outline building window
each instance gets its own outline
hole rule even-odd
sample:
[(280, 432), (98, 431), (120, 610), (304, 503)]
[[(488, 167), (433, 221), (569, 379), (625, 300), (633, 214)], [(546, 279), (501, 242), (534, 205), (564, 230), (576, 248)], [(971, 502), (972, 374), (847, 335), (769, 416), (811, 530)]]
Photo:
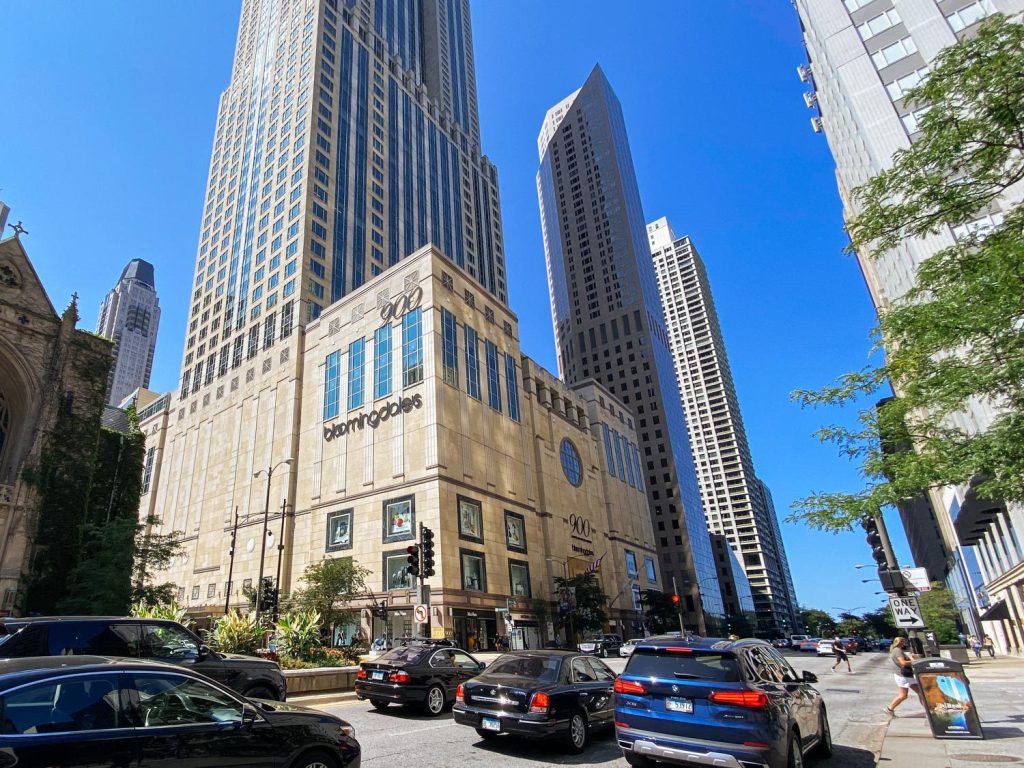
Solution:
[(525, 528), (525, 520), (523, 515), (507, 510), (504, 513), (505, 522), (506, 546), (510, 550), (524, 554), (527, 554), (527, 544)]
[(977, 0), (977, 2), (972, 3), (961, 8), (946, 17), (951, 27), (955, 32), (959, 32), (976, 23), (997, 11), (991, 0)]
[(463, 496), (457, 496), (459, 534), (460, 538), (476, 542), (483, 543), (482, 507), (480, 502)]
[(362, 406), (364, 402), (365, 342), (362, 338), (351, 343), (348, 352), (348, 378), (347, 409), (351, 410)]
[(911, 37), (907, 36), (871, 54), (871, 58), (878, 69), (882, 69), (909, 56), (917, 51), (916, 45)]
[(323, 420), (328, 420), (338, 416), (339, 408), (340, 368), (340, 350), (326, 356), (325, 363), (325, 380)]
[(466, 362), (466, 381), (467, 393), (478, 400), (481, 399), (478, 361), (478, 337), (475, 330), (467, 324), (464, 327)]
[(502, 407), (499, 375), (498, 356), (496, 345), (489, 340), (485, 340), (485, 348), (487, 377), (489, 392), (489, 406), (500, 414), (502, 411)]
[(636, 474), (637, 488), (642, 491), (644, 491), (643, 476), (638, 448), (636, 445), (631, 443), (629, 446), (633, 456), (634, 466), (636, 469)]
[(483, 592), (487, 591), (485, 562), (484, 555), (474, 551), (462, 549), (460, 553), (462, 585), (463, 589)]
[(246, 358), (251, 359), (255, 357), (258, 351), (259, 345), (259, 325), (257, 324), (250, 328), (249, 332)]
[(408, 556), (406, 551), (404, 549), (383, 552), (383, 591), (412, 589), (414, 581), (408, 572)]
[(414, 496), (400, 497), (383, 501), (383, 539), (385, 543), (407, 540), (415, 538), (415, 503)]
[(579, 487), (582, 483), (582, 466), (579, 452), (570, 439), (564, 438), (561, 443), (560, 450), (561, 463), (566, 479), (574, 486)]
[(899, 78), (887, 84), (886, 87), (891, 99), (895, 101), (902, 98), (912, 89), (923, 83), (927, 78), (930, 71), (929, 67), (925, 66)]
[(635, 553), (625, 549), (625, 559), (627, 575), (631, 578), (637, 578), (638, 573), (637, 563)]
[(520, 422), (520, 411), (518, 380), (514, 357), (510, 353), (505, 353), (505, 369), (509, 416), (513, 421)]
[(416, 308), (402, 317), (403, 356), (403, 387), (407, 387), (422, 381), (423, 377), (422, 308)]
[(511, 593), (514, 597), (532, 598), (530, 583), (529, 568), (528, 563), (521, 561), (509, 560), (509, 577)]
[(614, 455), (611, 442), (611, 434), (609, 429), (606, 424), (602, 422), (601, 427), (609, 474), (614, 477), (615, 475), (615, 464)]
[(650, 583), (657, 583), (657, 578), (654, 559), (651, 557), (645, 557), (645, 565), (647, 580)]
[(214, 598), (216, 595), (216, 583), (212, 583), (208, 585), (207, 598)]
[(623, 440), (616, 430), (612, 430), (612, 435), (616, 459), (617, 475), (619, 479), (625, 482), (626, 478), (624, 467), (624, 461), (622, 451)]
[(857, 26), (861, 38), (865, 41), (896, 25), (901, 22), (901, 18), (895, 9), (889, 9)]
[(630, 486), (635, 488), (634, 473), (632, 459), (632, 455), (630, 451), (628, 442), (623, 437), (623, 451), (627, 476), (627, 481)]
[(391, 326), (387, 324), (375, 330), (374, 341), (374, 399), (385, 397), (391, 393), (392, 367), (392, 339)]
[(191, 598), (193, 600), (198, 600), (200, 597), (200, 589), (201, 589), (199, 585), (194, 585), (192, 589)]
[(444, 383), (458, 387), (458, 357), (457, 334), (457, 323), (454, 315), (446, 309), (441, 309), (442, 331), (442, 341), (443, 353), (442, 358)]
[[(147, 451), (144, 472), (142, 482), (141, 494), (144, 495), (149, 492), (153, 468), (155, 453), (155, 447), (150, 447)], [(3, 443), (2, 437), (6, 425), (4, 421), (4, 413), (0, 411), (0, 453), (2, 453)], [(2, 394), (0, 394), (0, 406), (3, 406), (4, 403)]]
[(332, 552), (352, 548), (352, 533), (353, 509), (352, 508), (328, 513), (326, 524), (326, 540), (325, 551)]

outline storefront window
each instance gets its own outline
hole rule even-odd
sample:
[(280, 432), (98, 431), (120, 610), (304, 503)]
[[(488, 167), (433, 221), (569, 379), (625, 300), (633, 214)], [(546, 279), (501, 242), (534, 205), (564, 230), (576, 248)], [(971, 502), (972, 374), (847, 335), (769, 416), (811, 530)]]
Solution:
[(348, 380), (348, 403), (347, 408), (351, 410), (362, 406), (364, 402), (365, 341), (365, 339), (359, 339), (349, 345)]
[(482, 554), (467, 550), (461, 550), (461, 564), (463, 589), (477, 591), (486, 591), (486, 576), (484, 558)]
[(415, 519), (414, 497), (410, 496), (383, 501), (383, 509), (384, 541), (386, 543), (414, 538), (415, 524)]
[(529, 573), (529, 567), (526, 562), (514, 561), (509, 560), (509, 571), (511, 592), (514, 596), (527, 598), (531, 597), (531, 593)]
[(384, 577), (383, 586), (384, 591), (410, 589), (413, 585), (413, 579), (408, 573), (408, 556), (405, 549), (388, 551), (383, 554), (384, 561), (383, 566)]
[(407, 387), (420, 382), (423, 378), (422, 312), (422, 308), (416, 308), (402, 317), (403, 355), (403, 387)]
[(500, 413), (502, 412), (502, 405), (499, 375), (498, 356), (496, 345), (489, 340), (485, 340), (485, 346), (487, 377), (488, 384), (489, 404), (492, 409)]
[(353, 509), (347, 509), (328, 513), (327, 518), (327, 536), (325, 550), (329, 552), (352, 548), (352, 529)]
[(508, 549), (525, 554), (527, 551), (527, 546), (525, 530), (525, 521), (522, 515), (507, 510), (504, 512), (505, 520), (506, 544)]
[(464, 326), (466, 361), (466, 380), (467, 392), (470, 396), (479, 400), (481, 398), (478, 361), (478, 337), (476, 331), (468, 324)]
[(482, 509), (480, 502), (464, 497), (458, 496), (458, 508), (459, 534), (460, 538), (482, 543), (483, 537)]
[(392, 336), (390, 323), (375, 330), (374, 341), (374, 399), (385, 397), (391, 393), (392, 370)]
[(337, 417), (339, 410), (340, 357), (340, 350), (326, 356), (325, 365), (325, 386), (323, 419), (327, 420)]
[(443, 382), (458, 387), (458, 360), (457, 327), (455, 316), (446, 309), (441, 309), (443, 353)]

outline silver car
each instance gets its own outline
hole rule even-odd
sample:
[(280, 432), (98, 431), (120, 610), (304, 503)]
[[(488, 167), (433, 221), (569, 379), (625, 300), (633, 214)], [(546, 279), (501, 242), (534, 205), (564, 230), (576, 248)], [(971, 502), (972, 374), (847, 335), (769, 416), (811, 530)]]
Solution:
[(635, 647), (638, 643), (642, 642), (643, 638), (634, 638), (628, 640), (619, 647), (619, 657), (627, 657), (631, 656)]

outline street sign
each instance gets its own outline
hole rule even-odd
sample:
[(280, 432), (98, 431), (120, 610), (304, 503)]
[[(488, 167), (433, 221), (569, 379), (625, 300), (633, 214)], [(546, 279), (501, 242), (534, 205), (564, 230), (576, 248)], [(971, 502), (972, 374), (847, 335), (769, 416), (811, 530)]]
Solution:
[(890, 597), (890, 606), (896, 627), (900, 629), (924, 629), (925, 625), (916, 596), (909, 597)]
[(924, 592), (931, 591), (932, 588), (925, 568), (903, 568), (901, 573), (909, 588), (919, 592)]
[(423, 604), (418, 604), (414, 606), (414, 619), (416, 623), (421, 624), (427, 623), (429, 614), (428, 611), (428, 606)]

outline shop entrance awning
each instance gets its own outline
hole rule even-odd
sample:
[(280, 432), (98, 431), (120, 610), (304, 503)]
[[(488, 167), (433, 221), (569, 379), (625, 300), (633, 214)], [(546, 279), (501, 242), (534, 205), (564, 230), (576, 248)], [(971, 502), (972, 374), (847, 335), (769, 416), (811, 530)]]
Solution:
[(1009, 620), (1010, 618), (1008, 607), (1005, 601), (1001, 600), (988, 607), (988, 608), (981, 613), (979, 617), (981, 621), (990, 621)]

